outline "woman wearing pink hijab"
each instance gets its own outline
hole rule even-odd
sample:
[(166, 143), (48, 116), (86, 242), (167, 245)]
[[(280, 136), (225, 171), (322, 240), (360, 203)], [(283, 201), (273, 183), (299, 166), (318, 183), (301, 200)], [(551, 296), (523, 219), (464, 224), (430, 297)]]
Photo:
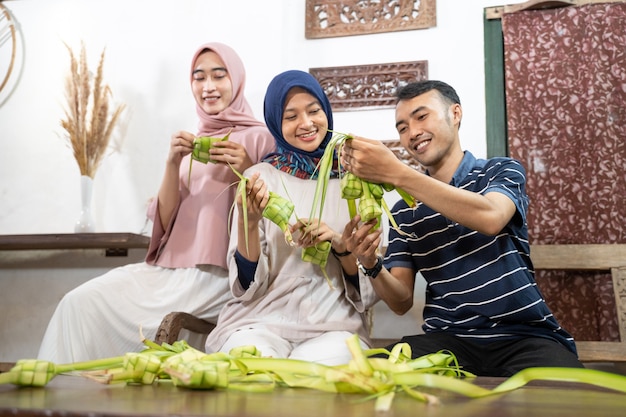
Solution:
[[(163, 317), (171, 311), (185, 311), (205, 319), (215, 321), (221, 308), (230, 297), (226, 256), (228, 244), (229, 212), (234, 200), (236, 178), (228, 163), (241, 173), (275, 148), (275, 141), (265, 125), (253, 116), (251, 108), (244, 95), (245, 69), (239, 56), (229, 47), (220, 43), (209, 43), (201, 46), (193, 56), (191, 70), (191, 87), (200, 121), (196, 135), (182, 130), (172, 135), (164, 174), (159, 191), (148, 210), (148, 215), (154, 223), (146, 261), (117, 268), (80, 286), (66, 294), (60, 302), (48, 326), (39, 351), (39, 358), (57, 363), (67, 363), (121, 355), (127, 352), (139, 351), (142, 347), (138, 331), (141, 326), (146, 337), (153, 338)], [(229, 133), (228, 140), (217, 143), (211, 151), (212, 164), (193, 161), (190, 176), (189, 169), (194, 138), (202, 136), (223, 137)]]

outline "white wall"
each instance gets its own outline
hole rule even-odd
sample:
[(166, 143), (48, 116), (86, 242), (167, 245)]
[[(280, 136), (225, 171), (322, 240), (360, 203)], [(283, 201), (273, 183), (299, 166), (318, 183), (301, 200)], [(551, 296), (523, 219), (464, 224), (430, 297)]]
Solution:
[[(480, 157), (486, 156), (483, 33), (483, 8), (521, 1), (473, 0), (437, 0), (437, 26), (429, 29), (313, 40), (304, 39), (305, 0), (178, 0), (174, 2), (161, 0), (8, 0), (2, 3), (11, 10), (19, 26), (19, 50), (16, 76), (0, 94), (0, 234), (71, 233), (80, 211), (80, 173), (60, 127), (64, 103), (63, 88), (70, 60), (64, 42), (77, 51), (82, 40), (86, 45), (89, 63), (95, 70), (101, 50), (106, 47), (104, 75), (116, 99), (127, 104), (119, 151), (107, 155), (94, 180), (94, 211), (97, 232), (151, 232), (146, 223), (145, 211), (147, 200), (157, 192), (171, 134), (178, 130), (196, 131), (197, 120), (189, 83), (190, 58), (200, 44), (210, 41), (226, 42), (238, 51), (247, 67), (247, 96), (257, 116), (262, 119), (262, 102), (266, 86), (274, 75), (288, 69), (428, 60), (429, 78), (443, 80), (456, 87), (464, 108), (462, 145)], [(3, 323), (2, 335), (15, 338), (14, 323), (37, 322), (38, 326), (30, 326), (11, 350), (0, 353), (0, 362), (34, 354), (53, 307), (65, 291), (96, 273), (88, 268), (65, 277), (49, 268), (45, 284), (47, 299), (34, 303), (41, 306)], [(335, 112), (335, 129), (377, 139), (396, 139), (392, 109), (368, 111)], [(381, 302), (375, 309), (374, 335), (378, 337), (393, 337), (419, 330), (423, 283), (417, 282), (415, 308), (399, 320)], [(33, 280), (1, 267), (2, 298), (30, 291)]]

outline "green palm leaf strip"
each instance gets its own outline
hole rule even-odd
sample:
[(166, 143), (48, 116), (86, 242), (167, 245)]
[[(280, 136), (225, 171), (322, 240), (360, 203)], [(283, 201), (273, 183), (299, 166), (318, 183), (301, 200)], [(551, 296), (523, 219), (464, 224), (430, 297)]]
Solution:
[(293, 246), (293, 237), (289, 228), (289, 220), (294, 211), (295, 207), (293, 203), (287, 199), (274, 192), (270, 191), (268, 202), (262, 213), (263, 216), (277, 225), (283, 233), (287, 244)]
[(324, 241), (312, 246), (302, 249), (301, 259), (306, 262), (308, 262), (319, 265), (322, 271), (322, 273), (331, 289), (335, 289), (329, 276), (326, 270), (327, 260), (328, 262), (328, 257), (331, 251), (331, 242), (327, 241)]
[(103, 369), (122, 366), (125, 357), (121, 356), (120, 357), (58, 365), (48, 361), (33, 359), (20, 359), (15, 364), (8, 372), (0, 373), (0, 384), (10, 383), (15, 385), (22, 386), (43, 387), (56, 376), (63, 373), (86, 370)]
[(350, 136), (342, 133), (334, 132), (332, 136), (324, 150), (324, 152), (318, 163), (316, 168), (317, 176), (317, 180), (311, 212), (309, 218), (317, 218), (322, 219), (322, 214), (329, 182), (333, 166), (333, 162), (335, 150), (340, 148), (341, 146)]
[[(401, 234), (407, 234), (400, 230), (383, 197), (385, 191), (391, 191), (396, 190), (409, 207), (416, 207), (416, 200), (405, 191), (388, 184), (377, 184), (366, 181), (349, 172), (343, 170), (340, 165), (339, 173), (341, 180), (341, 190), (342, 196), (347, 202), (351, 218), (359, 214), (364, 223), (372, 219), (377, 219), (378, 223), (372, 230), (379, 227), (383, 211), (389, 219), (391, 226)], [(339, 152), (339, 161), (343, 144), (352, 137), (347, 134), (331, 131), (333, 134), (317, 166), (318, 179), (311, 217), (317, 216), (321, 219), (327, 189), (332, 169), (334, 151)], [(359, 200), (358, 206), (356, 200)]]
[(231, 222), (231, 214), (235, 209), (237, 202), (237, 197), (241, 197), (242, 203), (243, 218), (244, 228), (244, 233), (246, 248), (247, 253), (249, 253), (249, 248), (248, 227), (247, 204), (247, 192), (246, 188), (248, 179), (240, 173), (229, 163), (228, 165), (235, 174), (239, 179), (238, 185), (237, 186), (236, 195), (230, 211), (229, 218), (229, 225)]
[[(293, 203), (287, 199), (272, 191), (269, 191), (269, 197), (268, 202), (262, 213), (263, 217), (271, 221), (279, 227), (283, 233), (286, 241), (289, 245), (293, 245), (293, 237), (289, 229), (289, 220), (293, 212), (295, 207)], [(249, 251), (247, 204), (247, 196), (246, 187), (248, 179), (236, 170), (233, 166), (229, 164), (230, 167), (240, 180), (237, 188), (236, 195), (241, 196), (243, 215), (243, 219), (245, 230), (244, 232), (246, 245), (246, 250)], [(236, 203), (236, 198), (230, 211), (234, 210)]]
[(191, 176), (192, 164), (194, 160), (205, 164), (209, 162), (214, 163), (216, 162), (210, 158), (210, 150), (215, 142), (227, 141), (232, 131), (232, 129), (223, 137), (214, 137), (206, 136), (198, 137), (194, 138), (193, 144), (193, 148), (190, 159), (188, 179), (188, 184), (190, 184)]

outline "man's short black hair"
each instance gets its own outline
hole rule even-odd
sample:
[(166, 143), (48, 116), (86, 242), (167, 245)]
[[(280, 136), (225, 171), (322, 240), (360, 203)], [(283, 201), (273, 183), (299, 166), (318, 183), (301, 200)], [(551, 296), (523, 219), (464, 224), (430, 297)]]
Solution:
[(460, 104), (460, 100), (454, 88), (444, 82), (435, 80), (425, 80), (421, 81), (413, 82), (397, 89), (396, 95), (397, 101), (408, 100), (432, 90), (437, 90), (443, 98), (451, 104)]

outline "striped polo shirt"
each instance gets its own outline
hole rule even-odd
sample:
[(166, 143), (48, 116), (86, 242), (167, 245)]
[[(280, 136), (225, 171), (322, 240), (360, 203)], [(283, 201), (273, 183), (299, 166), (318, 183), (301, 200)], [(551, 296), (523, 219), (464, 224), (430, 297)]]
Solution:
[(394, 267), (410, 268), (421, 273), (427, 284), (423, 315), (425, 332), (446, 332), (478, 342), (499, 340), (528, 336), (552, 338), (576, 353), (574, 340), (559, 324), (548, 307), (535, 282), (533, 265), (530, 259), (526, 215), (528, 200), (525, 189), (525, 170), (519, 162), (510, 158), (477, 159), (467, 150), (450, 184), (456, 187), (481, 194), (499, 192), (509, 197), (516, 205), (517, 211), (507, 226), (496, 236), (485, 235), (450, 220), (421, 203), (411, 210), (402, 199), (393, 206), (392, 213), (400, 229), (409, 235), (399, 233), (391, 227), (384, 265), (388, 270)]

